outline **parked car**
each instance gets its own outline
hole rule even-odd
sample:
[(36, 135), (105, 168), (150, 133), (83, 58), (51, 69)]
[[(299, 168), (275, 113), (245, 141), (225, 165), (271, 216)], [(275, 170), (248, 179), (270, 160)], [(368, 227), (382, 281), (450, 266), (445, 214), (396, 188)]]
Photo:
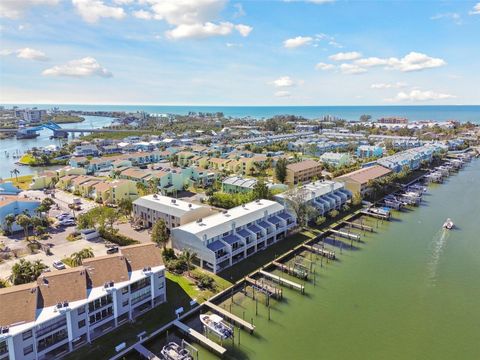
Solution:
[(60, 226), (72, 226), (76, 225), (76, 222), (72, 219), (63, 219), (65, 220), (61, 220), (59, 223)]
[(118, 246), (115, 246), (108, 248), (106, 251), (107, 254), (111, 254), (118, 253), (119, 249), (119, 247)]
[(55, 269), (59, 270), (66, 269), (66, 267), (64, 263), (62, 261), (58, 260), (56, 261), (54, 261), (52, 265)]

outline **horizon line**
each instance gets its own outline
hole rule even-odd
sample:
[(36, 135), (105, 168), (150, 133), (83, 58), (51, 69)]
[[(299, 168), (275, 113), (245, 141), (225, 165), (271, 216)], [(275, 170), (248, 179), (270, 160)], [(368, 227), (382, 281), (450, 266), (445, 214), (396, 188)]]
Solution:
[(66, 103), (62, 102), (58, 103), (50, 102), (11, 102), (7, 103), (0, 103), (0, 106), (19, 105), (72, 105), (101, 106), (160, 106), (199, 107), (286, 107), (284, 108), (291, 107), (405, 107), (409, 106), (426, 107), (451, 106), (480, 106), (480, 104), (382, 104), (354, 105), (248, 105), (244, 104), (240, 105), (230, 105), (208, 104), (165, 104), (143, 103)]

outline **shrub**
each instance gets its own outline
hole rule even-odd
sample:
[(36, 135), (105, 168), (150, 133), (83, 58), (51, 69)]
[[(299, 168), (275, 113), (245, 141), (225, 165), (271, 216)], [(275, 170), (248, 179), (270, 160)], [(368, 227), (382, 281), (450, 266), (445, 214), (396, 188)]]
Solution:
[(187, 267), (186, 263), (184, 260), (180, 259), (173, 259), (166, 262), (166, 266), (167, 270), (174, 273), (181, 274), (186, 271)]
[(206, 274), (202, 273), (195, 273), (194, 277), (197, 283), (197, 285), (200, 289), (205, 290), (205, 289), (214, 290), (215, 288), (215, 283), (214, 279), (210, 276)]
[(165, 262), (169, 262), (168, 261), (177, 259), (177, 258), (173, 249), (171, 248), (167, 248), (163, 251), (162, 255)]
[(101, 228), (98, 230), (101, 237), (107, 241), (114, 243), (120, 246), (124, 246), (136, 244), (139, 242), (135, 240), (123, 235), (116, 232), (113, 232), (104, 228)]

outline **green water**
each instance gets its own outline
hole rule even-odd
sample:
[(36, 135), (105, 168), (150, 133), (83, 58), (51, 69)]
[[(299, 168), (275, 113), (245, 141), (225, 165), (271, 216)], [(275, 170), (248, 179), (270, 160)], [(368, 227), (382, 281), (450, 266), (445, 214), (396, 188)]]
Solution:
[[(430, 187), (423, 204), (419, 208), (395, 214), (396, 221), (381, 223), (375, 233), (367, 233), (356, 250), (343, 249), (338, 262), (316, 266), (316, 286), (307, 283), (305, 296), (294, 290), (284, 289), (284, 301), (272, 303), (270, 322), (264, 302), (258, 304), (259, 315), (255, 316), (255, 302), (238, 293), (231, 311), (248, 319), (252, 318), (257, 328), (254, 336), (242, 331), (239, 345), (228, 345), (228, 358), (237, 359), (464, 359), (480, 359), (480, 161), (474, 161), (443, 184)], [(442, 229), (442, 223), (448, 217), (452, 218), (458, 228), (450, 232)], [(216, 358), (211, 354), (202, 350), (198, 359), (202, 360)], [(376, 221), (370, 220), (370, 225), (377, 226)], [(224, 303), (229, 309), (229, 300)]]

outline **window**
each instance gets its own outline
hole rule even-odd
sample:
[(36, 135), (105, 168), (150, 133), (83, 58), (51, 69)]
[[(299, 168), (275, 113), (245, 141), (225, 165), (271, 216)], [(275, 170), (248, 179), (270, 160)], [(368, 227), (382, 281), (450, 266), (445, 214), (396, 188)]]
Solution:
[(164, 287), (164, 283), (162, 280), (159, 285), (158, 289), (163, 289)]
[(68, 335), (67, 330), (63, 329), (46, 337), (38, 341), (37, 351), (42, 351), (47, 348), (58, 343), (59, 342), (65, 340), (63, 339), (67, 339)]
[(32, 330), (27, 330), (29, 331), (24, 332), (22, 335), (23, 340), (26, 340), (32, 337)]
[(33, 352), (33, 345), (30, 345), (26, 347), (23, 350), (23, 352), (24, 356), (29, 354)]
[(104, 319), (113, 315), (113, 309), (112, 307), (108, 307), (108, 308), (102, 310), (93, 315), (90, 315), (89, 319), (89, 323), (91, 324), (104, 320)]
[(123, 288), (122, 287), (121, 293), (123, 294), (127, 294), (129, 291), (128, 286)]
[(85, 312), (85, 307), (83, 306), (77, 309), (77, 314), (80, 315), (84, 314)]
[(84, 327), (86, 324), (85, 318), (84, 320), (79, 321), (78, 323), (78, 327), (79, 329)]
[(127, 300), (124, 300), (122, 304), (123, 308), (124, 307), (128, 306), (129, 302), (128, 298)]

